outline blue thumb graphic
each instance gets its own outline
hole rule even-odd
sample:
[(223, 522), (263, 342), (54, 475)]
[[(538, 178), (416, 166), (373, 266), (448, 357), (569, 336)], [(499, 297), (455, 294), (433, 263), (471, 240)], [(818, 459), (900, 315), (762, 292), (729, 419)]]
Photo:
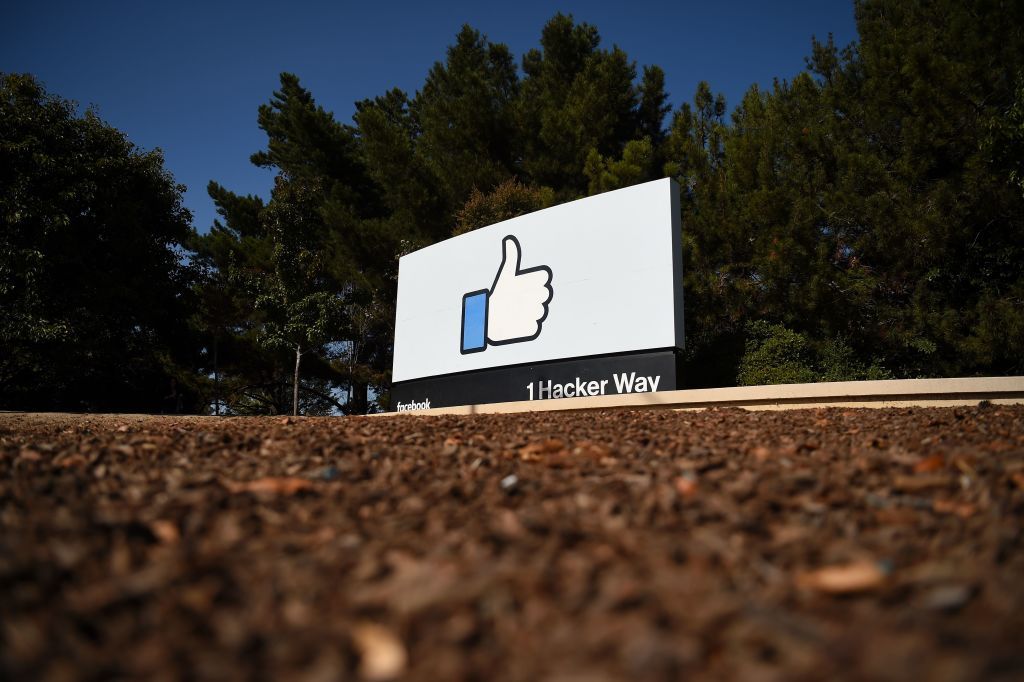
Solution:
[(487, 290), (481, 290), (465, 294), (463, 298), (462, 333), (462, 341), (461, 352), (465, 354), (484, 350), (486, 346)]

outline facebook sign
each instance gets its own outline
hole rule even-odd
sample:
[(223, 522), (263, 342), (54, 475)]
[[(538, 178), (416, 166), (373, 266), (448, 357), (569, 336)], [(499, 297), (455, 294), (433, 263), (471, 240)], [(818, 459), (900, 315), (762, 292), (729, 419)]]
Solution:
[(678, 352), (683, 346), (682, 254), (678, 188), (672, 180), (664, 179), (579, 200), (491, 225), (408, 254), (400, 259), (393, 371), (392, 407), (401, 411), (455, 405), (586, 396), (676, 389)]

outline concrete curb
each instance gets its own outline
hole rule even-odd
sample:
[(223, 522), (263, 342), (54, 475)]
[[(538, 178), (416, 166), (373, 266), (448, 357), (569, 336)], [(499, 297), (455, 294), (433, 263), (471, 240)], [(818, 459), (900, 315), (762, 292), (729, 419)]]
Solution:
[(1024, 404), (1024, 376), (964, 378), (861, 381), (697, 389), (658, 392), (458, 406), (406, 412), (401, 414), (430, 415), (456, 415), (510, 413), (559, 410), (624, 409), (654, 408), (680, 410), (720, 407), (736, 407), (751, 410), (768, 410), (825, 407), (850, 407), (873, 408), (896, 407), (928, 407), (974, 405), (981, 401), (988, 401), (994, 404)]

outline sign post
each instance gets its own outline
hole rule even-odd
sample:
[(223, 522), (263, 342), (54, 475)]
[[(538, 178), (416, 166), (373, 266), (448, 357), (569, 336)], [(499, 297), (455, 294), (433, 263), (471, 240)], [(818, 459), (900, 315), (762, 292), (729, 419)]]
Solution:
[(676, 390), (678, 355), (683, 346), (682, 250), (678, 187), (672, 180), (663, 179), (564, 204), (475, 230), (406, 255), (400, 259), (392, 389), (392, 409), (402, 411), (471, 404)]

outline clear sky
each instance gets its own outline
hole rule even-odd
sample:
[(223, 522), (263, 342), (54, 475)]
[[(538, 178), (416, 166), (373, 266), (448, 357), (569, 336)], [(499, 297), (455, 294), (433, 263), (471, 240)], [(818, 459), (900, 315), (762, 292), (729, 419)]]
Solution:
[(664, 69), (673, 108), (691, 98), (698, 81), (708, 80), (714, 91), (725, 93), (731, 110), (751, 83), (769, 86), (774, 77), (789, 79), (803, 68), (812, 35), (823, 38), (831, 32), (840, 46), (856, 39), (852, 0), (689, 2), (538, 2), (530, 0), (496, 3), (460, 1), (416, 2), (263, 2), (197, 2), (12, 0), (0, 17), (0, 71), (34, 73), (51, 92), (98, 109), (100, 116), (144, 149), (162, 148), (169, 171), (188, 188), (185, 201), (199, 230), (207, 231), (216, 213), (204, 189), (211, 178), (237, 192), (268, 195), (273, 174), (249, 164), (249, 155), (265, 146), (265, 138), (256, 125), (257, 106), (269, 100), (281, 71), (295, 72), (323, 106), (343, 122), (350, 122), (355, 102), (397, 86), (413, 94), (465, 22), (510, 47), (517, 58), (538, 44), (542, 26), (557, 10), (598, 27), (604, 46), (620, 45), (638, 65), (657, 64)]

